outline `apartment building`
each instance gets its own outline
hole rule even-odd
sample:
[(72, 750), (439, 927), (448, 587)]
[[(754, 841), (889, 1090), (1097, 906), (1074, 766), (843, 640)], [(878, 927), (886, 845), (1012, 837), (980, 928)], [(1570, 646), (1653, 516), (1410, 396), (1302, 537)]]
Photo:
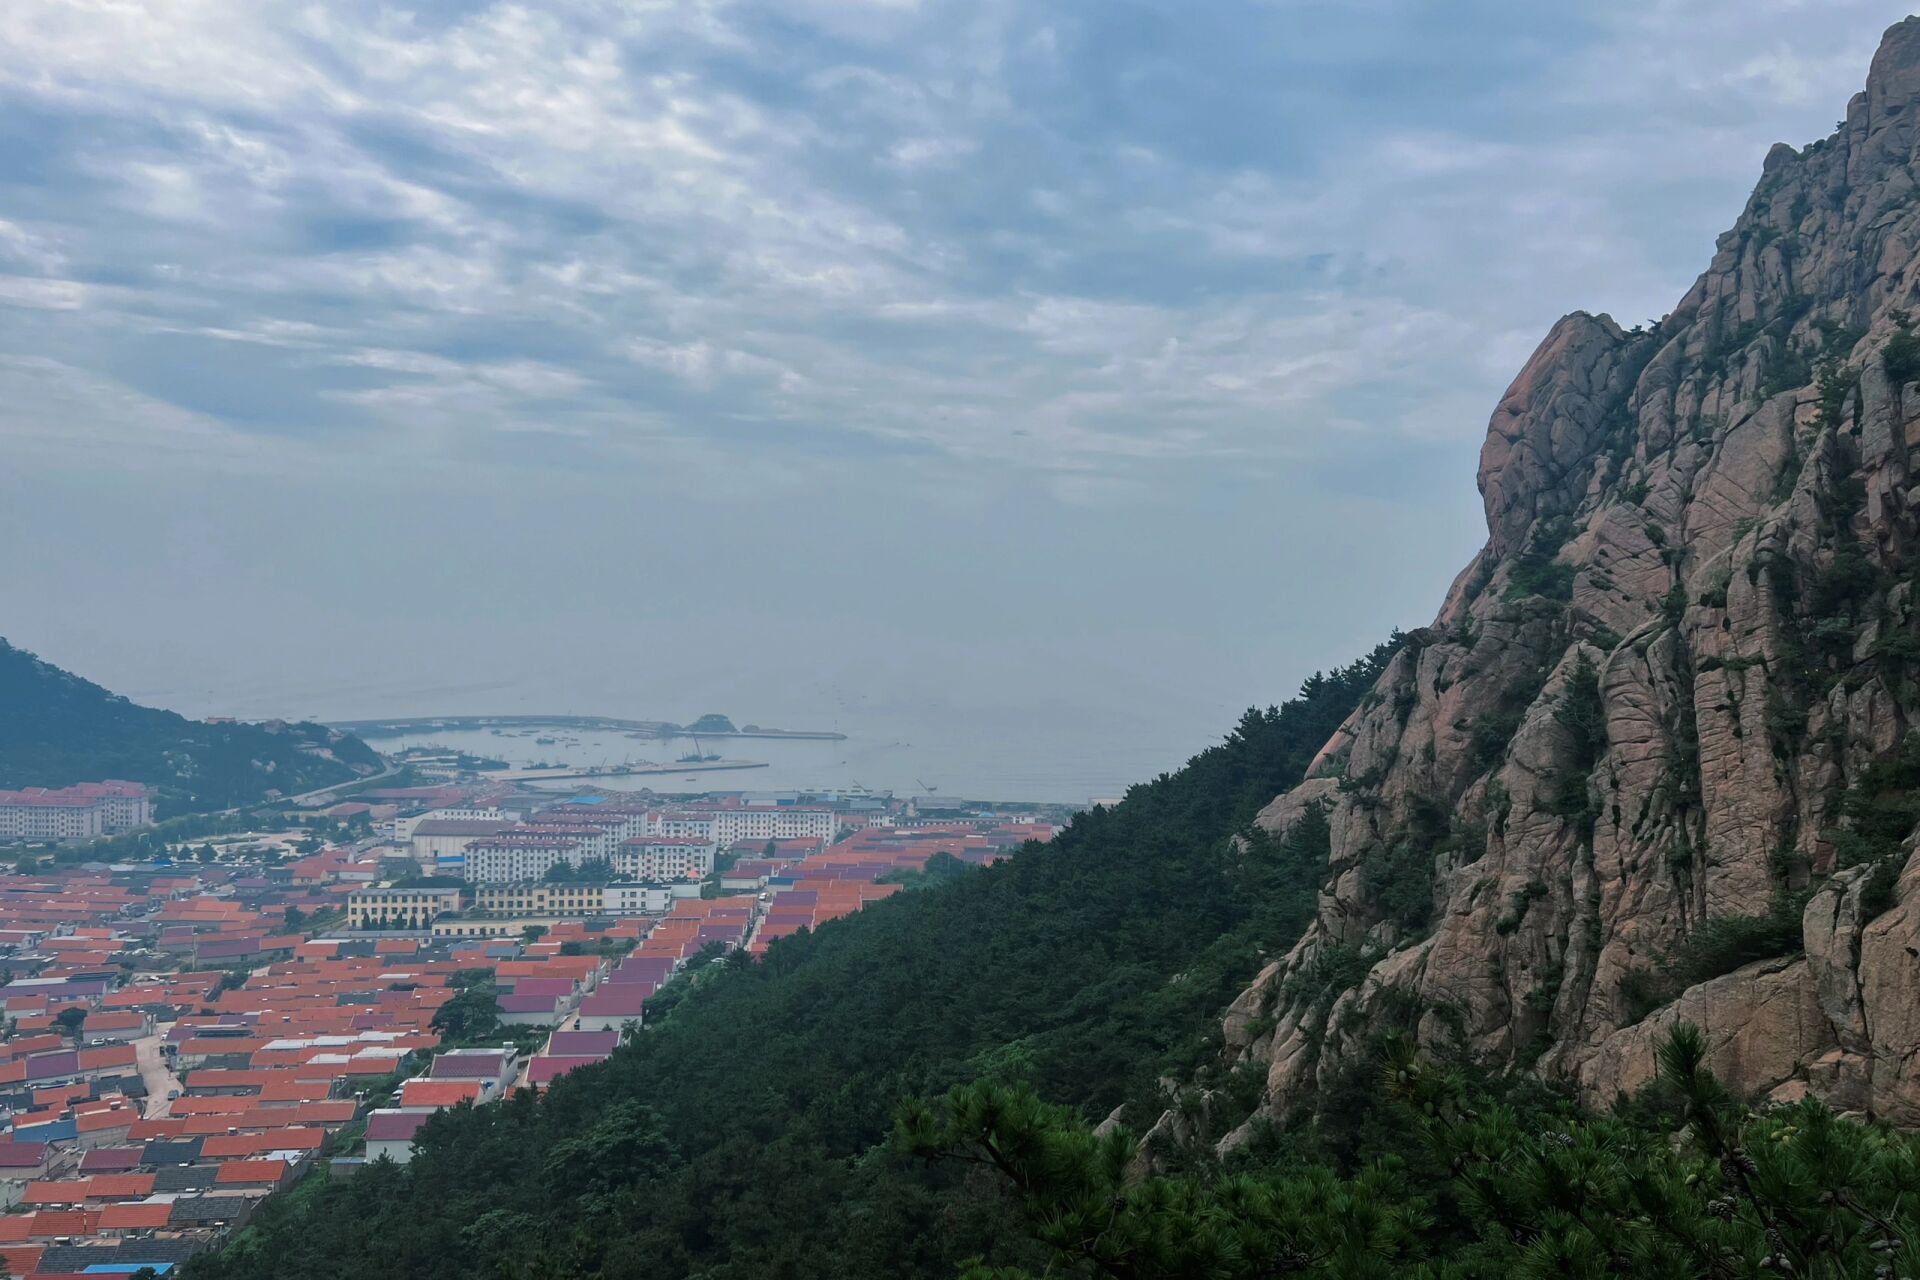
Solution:
[(682, 808), (658, 811), (649, 815), (647, 835), (697, 838), (723, 848), (739, 840), (802, 839), (807, 837), (831, 842), (836, 832), (836, 816), (830, 808), (798, 806), (738, 806), (734, 807)]
[(651, 835), (624, 842), (612, 861), (615, 873), (623, 878), (646, 881), (696, 881), (710, 875), (714, 869), (717, 849), (711, 840), (690, 836)]
[(550, 837), (520, 833), (504, 833), (476, 841), (467, 846), (461, 873), (468, 881), (478, 884), (500, 884), (541, 880), (557, 865), (564, 862), (577, 867), (591, 856), (581, 842), (570, 837)]
[(37, 840), (64, 840), (85, 839), (131, 831), (152, 823), (152, 798), (144, 784), (111, 780), (57, 789), (35, 787), (14, 791), (0, 791), (0, 839)]

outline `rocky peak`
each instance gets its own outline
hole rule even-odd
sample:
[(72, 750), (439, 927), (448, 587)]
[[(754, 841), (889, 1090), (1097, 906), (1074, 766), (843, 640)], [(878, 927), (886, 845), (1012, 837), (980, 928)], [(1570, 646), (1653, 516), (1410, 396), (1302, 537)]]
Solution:
[(1775, 146), (1747, 205), (1700, 278), (1659, 325), (1627, 332), (1606, 317), (1575, 313), (1556, 324), (1495, 408), (1479, 463), (1489, 542), (1453, 584), (1434, 626), (1415, 632), (1300, 788), (1274, 800), (1260, 823), (1284, 834), (1312, 807), (1327, 814), (1329, 872), (1314, 925), (1236, 1004), (1226, 1026), (1229, 1053), (1267, 1068), (1266, 1116), (1281, 1118), (1359, 1061), (1384, 1026), (1499, 1064), (1571, 1077), (1603, 1100), (1648, 1078), (1655, 1032), (1679, 1016), (1707, 1027), (1721, 1075), (1748, 1091), (1816, 1092), (1846, 1106), (1920, 1124), (1920, 734), (1920, 614), (1914, 604), (1920, 489), (1910, 458), (1920, 443), (1920, 193), (1914, 169), (1920, 114), (1920, 19), (1891, 28), (1838, 132), (1805, 148)]

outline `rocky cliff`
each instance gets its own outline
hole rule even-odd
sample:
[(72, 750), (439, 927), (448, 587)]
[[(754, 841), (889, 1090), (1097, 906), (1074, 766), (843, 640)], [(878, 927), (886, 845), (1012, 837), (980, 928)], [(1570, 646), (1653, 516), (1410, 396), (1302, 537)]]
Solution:
[(1890, 29), (1840, 130), (1807, 148), (1774, 147), (1757, 188), (1707, 270), (1666, 318), (1644, 330), (1578, 312), (1557, 323), (1496, 407), (1480, 460), (1489, 541), (1321, 755), (1311, 779), (1264, 810), (1260, 825), (1283, 837), (1311, 807), (1326, 814), (1331, 859), (1315, 922), (1292, 952), (1263, 971), (1225, 1019), (1229, 1056), (1265, 1067), (1264, 1116), (1282, 1119), (1364, 1056), (1370, 1035), (1389, 1025), (1495, 1064), (1571, 1076), (1602, 1102), (1649, 1079), (1659, 1029), (1682, 1017), (1708, 1030), (1715, 1071), (1750, 1094), (1815, 1092), (1841, 1107), (1920, 1125), (1920, 714), (1920, 479), (1913, 474), (1920, 441), (1920, 18)]

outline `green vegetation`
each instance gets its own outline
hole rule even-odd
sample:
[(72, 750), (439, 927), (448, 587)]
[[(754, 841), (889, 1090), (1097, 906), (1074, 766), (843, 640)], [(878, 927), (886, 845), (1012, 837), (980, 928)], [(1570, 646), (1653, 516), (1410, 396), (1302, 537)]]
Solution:
[[(1657, 956), (1648, 965), (1631, 970), (1624, 976), (1620, 990), (1629, 1023), (1638, 1022), (1694, 985), (1715, 979), (1757, 961), (1797, 955), (1803, 948), (1803, 915), (1811, 890), (1793, 887), (1784, 871), (1787, 861), (1777, 856), (1776, 885), (1767, 911), (1757, 915), (1716, 917), (1696, 925), (1673, 956)], [(1891, 883), (1885, 888), (1891, 905)]]
[(1608, 742), (1604, 707), (1597, 670), (1586, 652), (1582, 652), (1569, 672), (1566, 686), (1554, 709), (1555, 720), (1564, 730), (1571, 746), (1572, 764), (1558, 776), (1548, 810), (1573, 821), (1585, 844), (1591, 844), (1601, 807), (1600, 799), (1590, 786), (1590, 776), (1604, 754)]
[(1565, 519), (1542, 522), (1530, 540), (1526, 549), (1513, 560), (1503, 599), (1516, 601), (1533, 595), (1562, 602), (1570, 601), (1576, 572), (1573, 566), (1559, 562), (1556, 556), (1571, 536), (1571, 526)]
[(1701, 922), (1688, 937), (1674, 966), (1681, 988), (1721, 976), (1756, 961), (1796, 954), (1802, 948), (1804, 895), (1777, 892), (1769, 910), (1761, 915), (1720, 917)]
[(944, 883), (969, 874), (976, 870), (975, 866), (943, 851), (932, 855), (925, 866), (919, 870), (903, 869), (887, 873), (878, 878), (878, 884), (898, 884), (911, 888), (923, 888)]
[(1920, 733), (1908, 734), (1894, 754), (1863, 769), (1842, 798), (1841, 811), (1848, 825), (1826, 833), (1826, 838), (1835, 845), (1838, 868), (1882, 861), (1899, 854), (1907, 837), (1920, 822)]
[[(649, 1029), (604, 1064), (570, 1073), (543, 1096), (435, 1115), (407, 1169), (380, 1168), (267, 1204), (223, 1254), (190, 1263), (193, 1280), (599, 1276), (942, 1278), (973, 1254), (1012, 1264), (1037, 1261), (993, 1189), (890, 1148), (893, 1111), (901, 1102), (978, 1079), (1025, 1086), (1092, 1122), (1125, 1103), (1131, 1123), (1149, 1124), (1165, 1103), (1157, 1078), (1220, 1061), (1218, 1014), (1261, 965), (1293, 942), (1310, 918), (1325, 865), (1325, 838), (1246, 836), (1254, 813), (1292, 783), (1385, 667), (1395, 644), (1310, 682), (1284, 707), (1249, 712), (1229, 737), (1175, 773), (1131, 789), (1124, 803), (1079, 814), (1054, 842), (776, 943), (760, 963), (732, 957), (709, 964), (649, 1006)], [(568, 1145), (606, 1126), (596, 1143), (636, 1154), (608, 1174)]]
[(496, 999), (497, 992), (490, 973), (486, 980), (470, 982), (437, 1009), (431, 1021), (431, 1028), (443, 1037), (443, 1047), (450, 1048), (497, 1042), (501, 1030)]
[[(543, 878), (548, 883), (606, 884), (616, 879), (610, 860), (603, 858), (589, 858), (583, 860), (577, 865), (564, 861), (558, 862), (548, 869)], [(465, 883), (456, 879), (454, 883)]]
[(0, 640), (0, 756), (0, 788), (63, 785), (110, 778), (143, 782), (157, 790), (156, 817), (244, 805), (275, 795), (292, 795), (344, 782), (380, 769), (380, 757), (358, 739), (314, 724), (270, 724), (206, 723), (135, 704)]
[(392, 888), (467, 888), (468, 882), (461, 877), (437, 874), (408, 873), (393, 881)]
[(1418, 936), (1426, 931), (1432, 918), (1435, 865), (1439, 859), (1465, 846), (1467, 834), (1444, 804), (1432, 797), (1410, 796), (1407, 830), (1390, 847), (1367, 856), (1360, 871), (1368, 896), (1404, 936)]
[(1842, 1121), (1816, 1102), (1756, 1111), (1737, 1104), (1704, 1067), (1705, 1040), (1696, 1027), (1681, 1025), (1659, 1048), (1659, 1082), (1648, 1098), (1610, 1118), (1582, 1114), (1561, 1098), (1496, 1086), (1387, 1042), (1376, 1075), (1386, 1114), (1355, 1162), (1336, 1171), (1292, 1133), (1243, 1167), (1137, 1178), (1131, 1169), (1136, 1145), (1125, 1132), (1096, 1137), (1070, 1112), (1043, 1104), (1028, 1091), (985, 1083), (954, 1090), (943, 1102), (903, 1107), (897, 1133), (900, 1148), (940, 1165), (975, 1171), (1008, 1189), (1021, 1224), (1044, 1254), (1040, 1264), (970, 1264), (963, 1280), (1027, 1280), (1038, 1275), (1163, 1280), (1257, 1280), (1294, 1274), (1429, 1279), (1794, 1276), (1829, 1278), (1914, 1275), (1920, 1266), (1920, 1145), (1884, 1130)]
[(1920, 380), (1920, 335), (1914, 332), (1911, 317), (1904, 311), (1892, 313), (1897, 329), (1883, 350), (1883, 365), (1888, 378), (1897, 387)]

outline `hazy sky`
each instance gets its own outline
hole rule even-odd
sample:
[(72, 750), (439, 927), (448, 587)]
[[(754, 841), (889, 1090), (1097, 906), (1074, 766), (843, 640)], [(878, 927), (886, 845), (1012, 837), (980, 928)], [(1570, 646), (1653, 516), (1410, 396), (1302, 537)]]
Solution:
[(1481, 537), (1474, 457), (1496, 396), (1554, 318), (1577, 307), (1641, 322), (1677, 301), (1743, 203), (1768, 145), (1827, 134), (1900, 4), (1698, 0), (1671, 3), (1010, 0), (4, 0), (0, 36), (0, 634), (118, 689), (197, 713), (308, 714), (547, 708), (816, 724), (872, 708), (897, 721), (1072, 725), (1091, 752), (1120, 734), (1162, 746), (1169, 764), (1302, 677), (1430, 615)]

